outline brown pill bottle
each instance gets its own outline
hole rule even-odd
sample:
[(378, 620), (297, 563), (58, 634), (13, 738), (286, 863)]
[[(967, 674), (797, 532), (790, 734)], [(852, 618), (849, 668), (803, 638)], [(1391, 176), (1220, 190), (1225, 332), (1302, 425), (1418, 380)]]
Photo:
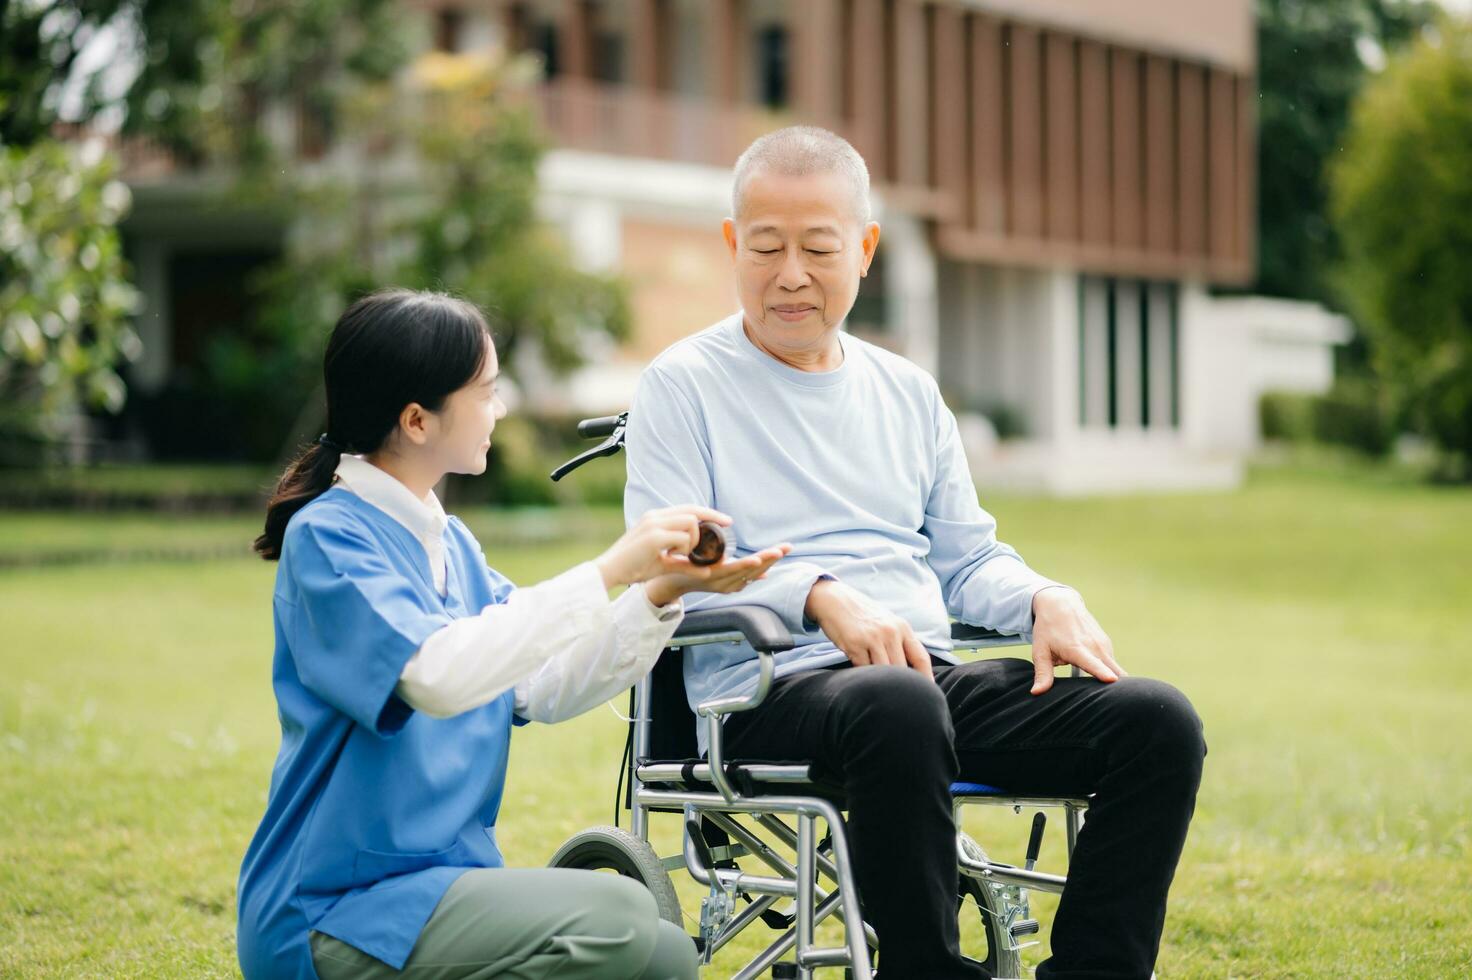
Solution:
[(699, 526), (699, 538), (695, 548), (688, 554), (691, 564), (699, 566), (708, 566), (722, 562), (733, 543), (728, 528), (710, 521), (700, 521)]

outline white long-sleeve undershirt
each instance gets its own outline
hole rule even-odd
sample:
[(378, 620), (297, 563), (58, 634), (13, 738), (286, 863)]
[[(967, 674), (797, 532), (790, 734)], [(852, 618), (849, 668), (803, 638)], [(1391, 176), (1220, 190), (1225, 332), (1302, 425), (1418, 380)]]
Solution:
[[(683, 616), (681, 602), (655, 607), (637, 585), (610, 602), (597, 566), (586, 562), (547, 581), (513, 591), (506, 602), (488, 606), (477, 615), (460, 619), (434, 632), (404, 666), (395, 692), (413, 708), (435, 717), (450, 717), (489, 702), (509, 690), (514, 690), (514, 713), (527, 720), (553, 722), (568, 719), (604, 702), (637, 681), (651, 667)], [(432, 491), (423, 501), (397, 479), (359, 456), (344, 456), (337, 470), (338, 483), (399, 521), (423, 545), (436, 590), (446, 592), (446, 572), (443, 539), (448, 519)]]

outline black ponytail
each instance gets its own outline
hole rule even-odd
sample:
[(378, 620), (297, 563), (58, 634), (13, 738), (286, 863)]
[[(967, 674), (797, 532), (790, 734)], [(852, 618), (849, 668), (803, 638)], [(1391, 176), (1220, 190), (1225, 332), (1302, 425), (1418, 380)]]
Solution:
[(333, 328), (323, 361), (327, 408), (327, 431), (288, 466), (268, 503), (264, 529), (254, 542), (254, 550), (267, 560), (279, 560), (286, 527), (294, 514), (331, 487), (343, 453), (372, 453), (395, 431), (403, 407), (415, 402), (431, 412), (440, 410), (447, 396), (479, 376), (491, 346), (489, 330), (482, 314), (472, 303), (440, 293), (386, 288), (359, 299), (346, 310)]

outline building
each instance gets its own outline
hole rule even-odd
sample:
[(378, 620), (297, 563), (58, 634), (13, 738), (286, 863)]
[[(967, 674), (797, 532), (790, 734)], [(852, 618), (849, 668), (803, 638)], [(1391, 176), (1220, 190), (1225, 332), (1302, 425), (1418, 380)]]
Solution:
[[(847, 327), (934, 372), (953, 408), (963, 415), (979, 483), (1061, 492), (1232, 485), (1255, 438), (1255, 403), (1268, 360), (1287, 342), (1310, 367), (1281, 377), (1299, 390), (1321, 389), (1344, 326), (1311, 306), (1215, 298), (1211, 289), (1247, 283), (1254, 263), (1254, 22), (1247, 0), (417, 0), (410, 5), (435, 47), (456, 53), (493, 45), (540, 54), (546, 73), (534, 99), (555, 146), (542, 171), (542, 212), (564, 229), (581, 263), (620, 271), (632, 282), (636, 333), (620, 350), (597, 350), (590, 366), (568, 384), (537, 383), (544, 406), (598, 413), (625, 405), (641, 366), (666, 345), (734, 310), (735, 298), (718, 222), (729, 210), (729, 167), (752, 137), (793, 121), (820, 124), (848, 136), (870, 164), (883, 234), (878, 258)], [(145, 291), (173, 312), (143, 331), (156, 350), (189, 355), (188, 292), (252, 262), (281, 230), (180, 218), (167, 179), (134, 181), (139, 207), (129, 231)], [(159, 355), (139, 369), (136, 384), (160, 380), (174, 367)], [(231, 249), (200, 252), (197, 239), (221, 235)]]

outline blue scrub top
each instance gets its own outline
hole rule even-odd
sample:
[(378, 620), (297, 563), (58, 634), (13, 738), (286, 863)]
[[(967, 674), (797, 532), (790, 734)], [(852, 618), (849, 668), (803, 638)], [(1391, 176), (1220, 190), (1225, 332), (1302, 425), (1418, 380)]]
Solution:
[(487, 565), (478, 543), (459, 520), (450, 518), (446, 534), (447, 596), (437, 594), (423, 546), (399, 522), (348, 490), (334, 487), (294, 514), (285, 534), (274, 594), (275, 646), (273, 680), (283, 734), (264, 817), (243, 861), (238, 890), (238, 951), (246, 978), (315, 978), (308, 938), (312, 929), (332, 936), (401, 969), (429, 917), (449, 886), (466, 870), (504, 865), (494, 838), (513, 719), (511, 691), (481, 707), (444, 720), (417, 713), (393, 693), (403, 667), (429, 636), (456, 618), (478, 614), (488, 604), (504, 602), (515, 587)]

